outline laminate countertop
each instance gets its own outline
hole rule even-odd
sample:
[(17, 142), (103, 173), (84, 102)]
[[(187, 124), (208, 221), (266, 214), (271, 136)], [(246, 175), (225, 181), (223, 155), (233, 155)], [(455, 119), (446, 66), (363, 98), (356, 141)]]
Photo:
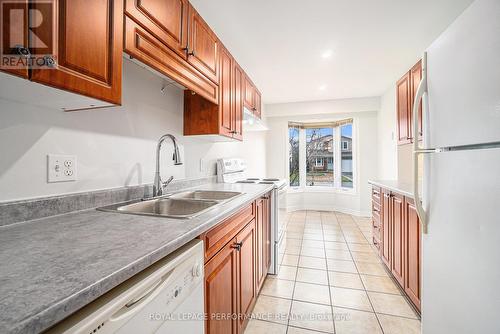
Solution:
[(196, 187), (191, 189), (238, 191), (244, 194), (196, 217), (186, 220), (98, 211), (94, 209), (76, 212), (15, 224), (0, 227), (0, 333), (38, 333), (50, 327), (175, 250), (209, 229), (272, 189), (274, 185), (254, 184), (219, 184), (215, 183)]
[[(368, 183), (383, 188), (390, 190), (411, 198), (414, 198), (413, 187), (413, 183), (401, 182), (397, 180), (369, 180)], [(419, 190), (421, 189), (421, 185), (419, 185)], [(421, 192), (420, 190), (420, 194), (421, 196)]]

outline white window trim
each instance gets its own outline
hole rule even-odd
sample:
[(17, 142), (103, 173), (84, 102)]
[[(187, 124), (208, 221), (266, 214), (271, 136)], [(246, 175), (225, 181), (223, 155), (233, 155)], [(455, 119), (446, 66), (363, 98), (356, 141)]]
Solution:
[[(333, 162), (334, 166), (334, 186), (306, 186), (306, 168), (303, 167), (306, 165), (306, 132), (303, 128), (299, 130), (299, 143), (304, 143), (299, 145), (299, 186), (290, 186), (288, 192), (293, 193), (309, 192), (312, 193), (322, 193), (326, 192), (333, 193), (339, 193), (349, 195), (357, 195), (357, 162), (358, 158), (357, 151), (357, 134), (356, 119), (353, 119), (352, 126), (352, 131), (351, 146), (353, 161), (352, 160), (353, 180), (353, 184), (352, 188), (342, 187), (341, 184), (341, 135), (340, 126), (335, 128), (334, 129), (334, 144), (339, 143), (334, 146)], [(288, 135), (289, 134), (287, 126), (285, 140), (287, 144), (286, 157), (286, 173), (288, 182), (288, 186), (290, 184), (289, 175), (290, 175), (289, 162)], [(339, 167), (335, 169), (335, 162), (339, 161)]]

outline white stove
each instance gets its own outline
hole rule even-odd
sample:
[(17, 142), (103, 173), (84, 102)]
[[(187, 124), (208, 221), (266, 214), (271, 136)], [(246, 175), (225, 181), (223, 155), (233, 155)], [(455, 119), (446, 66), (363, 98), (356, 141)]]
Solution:
[(233, 183), (256, 184), (274, 184), (275, 186), (272, 192), (271, 201), (271, 240), (273, 246), (271, 252), (271, 266), (269, 269), (269, 274), (277, 274), (281, 263), (286, 245), (286, 217), (287, 219), (286, 200), (287, 184), (286, 180), (277, 178), (256, 178), (248, 177), (247, 172), (247, 163), (242, 159), (232, 158), (230, 159), (219, 159), (217, 162), (217, 178), (219, 183)]

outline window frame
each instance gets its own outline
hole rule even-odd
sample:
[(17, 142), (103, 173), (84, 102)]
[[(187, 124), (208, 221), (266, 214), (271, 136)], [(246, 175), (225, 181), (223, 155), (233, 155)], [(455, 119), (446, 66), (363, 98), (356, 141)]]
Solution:
[[(287, 180), (289, 187), (289, 191), (293, 193), (304, 192), (316, 192), (320, 193), (325, 192), (331, 192), (352, 195), (357, 195), (357, 162), (358, 158), (357, 153), (357, 134), (356, 121), (354, 118), (351, 123), (352, 129), (351, 147), (352, 157), (352, 165), (353, 177), (352, 188), (348, 187), (342, 187), (342, 171), (341, 167), (342, 161), (342, 144), (341, 125), (333, 127), (334, 136), (333, 141), (333, 155), (332, 155), (334, 167), (334, 182), (333, 186), (307, 186), (306, 163), (306, 129), (299, 128), (299, 186), (290, 186), (290, 173), (289, 158), (290, 154), (288, 145), (287, 144), (286, 157), (286, 162)], [(289, 138), (289, 128), (287, 125), (285, 139), (288, 144)], [(307, 124), (307, 122), (302, 123)]]

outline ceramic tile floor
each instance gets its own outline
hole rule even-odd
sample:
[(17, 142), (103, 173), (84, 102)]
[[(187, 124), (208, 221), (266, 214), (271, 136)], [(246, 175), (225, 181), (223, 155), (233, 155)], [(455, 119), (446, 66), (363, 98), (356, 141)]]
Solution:
[(289, 214), (287, 226), (287, 245), (278, 276), (268, 276), (254, 309), (253, 318), (249, 322), (244, 334), (312, 334), (317, 333), (362, 334), (416, 334), (421, 332), (420, 320), (405, 298), (401, 294), (400, 289), (386, 271), (379, 259), (371, 243), (371, 218), (363, 218), (335, 212), (299, 211)]

